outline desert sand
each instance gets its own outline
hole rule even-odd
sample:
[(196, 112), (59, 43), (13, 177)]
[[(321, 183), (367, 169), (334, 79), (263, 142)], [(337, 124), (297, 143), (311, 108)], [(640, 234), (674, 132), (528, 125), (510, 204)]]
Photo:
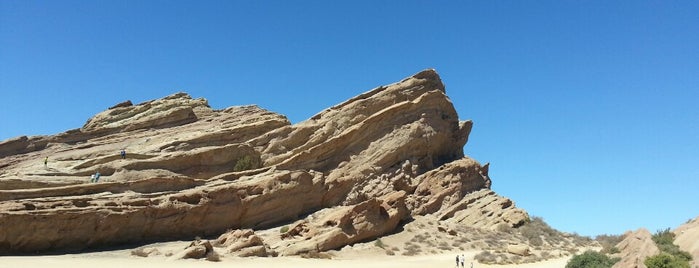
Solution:
[[(106, 252), (42, 256), (22, 256), (0, 257), (0, 267), (40, 267), (71, 268), (101, 268), (124, 267), (135, 268), (146, 267), (150, 268), (205, 267), (244, 267), (257, 268), (282, 267), (286, 268), (295, 267), (303, 267), (314, 268), (318, 267), (351, 268), (373, 268), (400, 267), (404, 268), (431, 267), (454, 267), (454, 259), (457, 252), (440, 254), (417, 256), (392, 256), (380, 255), (333, 259), (306, 259), (298, 257), (241, 258), (235, 257), (223, 257), (220, 262), (211, 262), (203, 260), (171, 260), (164, 257), (153, 258), (153, 257), (144, 258), (129, 255), (128, 250)], [(512, 265), (486, 265), (475, 262), (473, 258), (477, 251), (464, 252), (466, 259), (465, 267), (470, 267), (471, 261), (475, 267), (492, 267), (557, 268), (564, 267), (570, 257), (565, 257), (536, 263)]]

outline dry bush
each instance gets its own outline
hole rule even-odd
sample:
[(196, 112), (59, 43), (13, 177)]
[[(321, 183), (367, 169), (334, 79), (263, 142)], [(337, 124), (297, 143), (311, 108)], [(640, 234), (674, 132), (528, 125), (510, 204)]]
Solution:
[(421, 247), (417, 245), (413, 244), (406, 243), (405, 250), (402, 255), (408, 256), (412, 256), (416, 255), (422, 251)]
[(496, 230), (499, 232), (507, 233), (511, 233), (513, 232), (513, 228), (508, 224), (504, 223), (501, 223), (496, 226)]
[(415, 236), (410, 240), (413, 242), (423, 242), (425, 241), (427, 237), (422, 235), (423, 234), (419, 234)]
[(142, 257), (148, 257), (149, 254), (145, 252), (143, 248), (138, 248), (131, 251), (131, 255)]
[(519, 255), (515, 255), (510, 258), (511, 263), (518, 264), (522, 262), (522, 257), (518, 256)]
[(474, 256), (474, 259), (480, 263), (487, 264), (495, 264), (497, 261), (497, 256), (488, 251), (482, 251), (482, 252)]
[(541, 258), (546, 259), (548, 259), (552, 257), (550, 253), (548, 251), (545, 251), (541, 252)]
[(378, 239), (376, 239), (374, 245), (380, 248), (385, 249), (386, 247), (386, 245), (382, 242), (380, 238)]
[(441, 250), (450, 250), (453, 248), (451, 247), (450, 247), (448, 243), (444, 241), (442, 241), (441, 243), (440, 241), (438, 248)]
[(599, 253), (606, 254), (611, 254), (618, 253), (619, 251), (615, 246), (619, 243), (624, 239), (624, 235), (599, 235), (595, 237), (595, 241), (599, 242), (602, 247), (602, 249)]
[(530, 245), (537, 247), (539, 247), (543, 245), (543, 241), (540, 236), (535, 236), (528, 239)]

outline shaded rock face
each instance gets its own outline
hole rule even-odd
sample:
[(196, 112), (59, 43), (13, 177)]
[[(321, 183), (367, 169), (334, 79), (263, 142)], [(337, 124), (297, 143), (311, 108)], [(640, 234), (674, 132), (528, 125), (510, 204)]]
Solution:
[(652, 235), (647, 229), (642, 228), (632, 232), (627, 232), (624, 236), (625, 238), (616, 247), (621, 251), (617, 255), (622, 259), (614, 265), (613, 268), (646, 268), (645, 264), (643, 263), (646, 258), (660, 253), (660, 251), (652, 239)]
[[(440, 219), (480, 228), (493, 228), (499, 224), (519, 226), (528, 218), (526, 212), (515, 207), (512, 201), (491, 191), (487, 165), (483, 166), (462, 153), (472, 127), (471, 121), (460, 121), (439, 77), (434, 70), (426, 70), (393, 84), (379, 87), (325, 110), (306, 121), (293, 125), (283, 116), (254, 106), (242, 106), (211, 110), (206, 101), (181, 93), (136, 105), (124, 102), (94, 116), (82, 128), (51, 136), (18, 138), (0, 143), (0, 241), (0, 253), (35, 252), (54, 250), (80, 250), (93, 247), (221, 235), (212, 245), (225, 252), (241, 256), (290, 255), (335, 249), (358, 242), (370, 240), (395, 231), (405, 221), (416, 215), (433, 215)], [(257, 236), (254, 231), (291, 223), (289, 232), (264, 238)], [(90, 174), (101, 173), (99, 183), (90, 183)], [(191, 254), (202, 252), (200, 245), (194, 245)], [(126, 150), (125, 159), (118, 153)]]

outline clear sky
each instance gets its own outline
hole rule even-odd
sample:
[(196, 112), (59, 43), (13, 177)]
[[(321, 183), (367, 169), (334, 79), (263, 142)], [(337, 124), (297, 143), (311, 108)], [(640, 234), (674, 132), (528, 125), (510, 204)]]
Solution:
[(474, 120), (474, 129), (464, 152), (483, 163), (490, 162), (494, 189), (534, 215), (541, 216), (555, 228), (586, 235), (615, 234), (645, 226), (652, 231), (678, 225), (699, 214), (699, 1), (234, 1), (53, 1), (1, 0), (0, 5), (0, 140), (22, 135), (53, 134), (80, 127), (89, 117), (127, 99), (137, 103), (182, 91), (207, 99), (213, 108), (252, 104), (287, 115), (292, 122), (302, 121), (325, 108), (380, 85), (392, 83), (428, 67), (437, 69), (461, 118)]

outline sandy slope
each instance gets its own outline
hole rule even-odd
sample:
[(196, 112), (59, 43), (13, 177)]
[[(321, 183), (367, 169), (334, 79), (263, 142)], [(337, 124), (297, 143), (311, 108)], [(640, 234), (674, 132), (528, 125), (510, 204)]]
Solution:
[[(211, 262), (200, 260), (172, 260), (162, 257), (155, 257), (145, 258), (129, 256), (127, 251), (108, 252), (46, 256), (20, 256), (0, 257), (0, 268), (11, 267), (41, 267), (64, 268), (115, 268), (120, 267), (137, 268), (141, 267), (154, 268), (203, 267), (246, 267), (257, 268), (282, 267), (286, 268), (295, 267), (307, 267), (314, 268), (318, 267), (349, 268), (374, 268), (399, 267), (403, 268), (422, 267), (454, 267), (454, 261), (455, 253), (419, 256), (367, 256), (359, 258), (326, 260), (322, 259), (305, 259), (297, 257), (257, 258), (239, 258), (229, 257), (223, 258), (221, 262)], [(531, 264), (509, 265), (484, 265), (474, 262), (474, 267), (490, 267), (559, 268), (564, 267), (569, 257)], [(468, 267), (475, 252), (466, 252), (467, 261), (465, 266)]]

